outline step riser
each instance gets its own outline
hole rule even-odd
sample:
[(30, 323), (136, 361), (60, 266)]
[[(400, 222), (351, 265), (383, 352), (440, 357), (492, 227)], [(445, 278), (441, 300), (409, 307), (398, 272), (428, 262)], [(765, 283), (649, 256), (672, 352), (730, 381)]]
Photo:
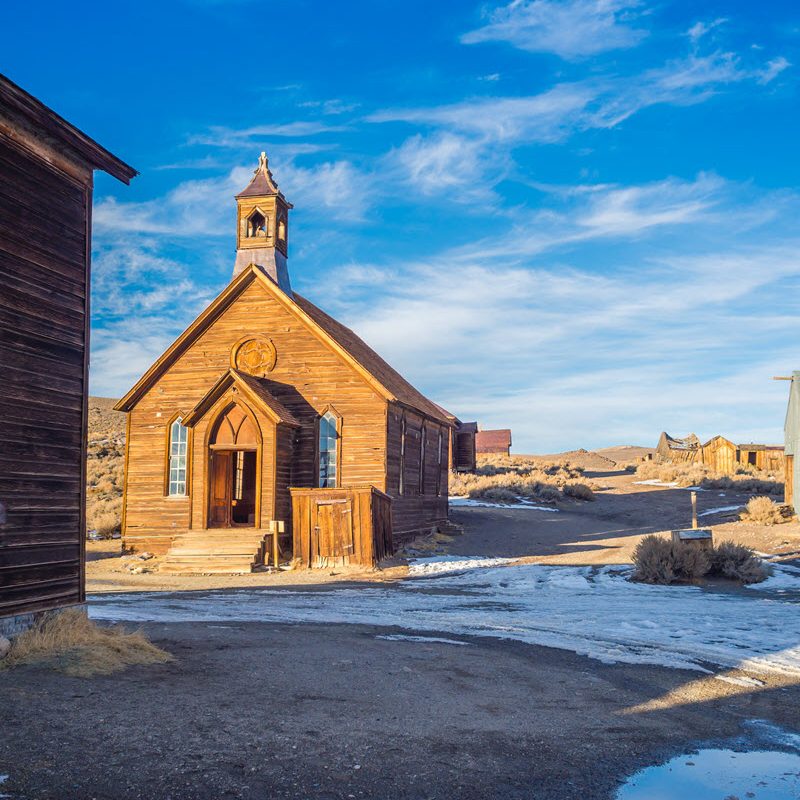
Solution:
[(160, 572), (171, 572), (177, 574), (243, 574), (252, 572), (253, 568), (262, 562), (266, 553), (268, 532), (262, 531), (257, 532), (250, 531), (246, 533), (200, 534), (183, 534), (176, 536), (160, 567)]

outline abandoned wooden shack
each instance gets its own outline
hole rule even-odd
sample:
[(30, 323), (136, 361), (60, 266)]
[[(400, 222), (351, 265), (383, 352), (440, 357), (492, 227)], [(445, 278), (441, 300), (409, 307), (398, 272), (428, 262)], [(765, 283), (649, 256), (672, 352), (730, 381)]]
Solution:
[(784, 446), (747, 443), (737, 445), (737, 463), (744, 465), (749, 465), (762, 470), (773, 472), (784, 472)]
[(476, 436), (478, 428), (477, 422), (456, 422), (451, 434), (451, 468), (456, 472), (474, 472), (477, 466), (476, 451)]
[(737, 448), (734, 443), (722, 436), (717, 435), (702, 445), (700, 452), (700, 457), (696, 460), (713, 470), (725, 474), (733, 474), (736, 470), (737, 462)]
[(8, 79), (0, 75), (0, 353), (4, 372), (0, 384), (0, 415), (3, 419), (0, 440), (0, 633), (11, 634), (32, 623), (35, 613), (84, 602), (85, 470), (89, 312), (89, 275), (93, 170), (100, 169), (128, 184), (137, 172)]
[(694, 434), (690, 434), (682, 439), (673, 437), (662, 431), (656, 449), (656, 455), (664, 461), (679, 463), (690, 463), (696, 461), (700, 452), (701, 446), (699, 438)]
[(511, 429), (498, 429), (496, 430), (479, 430), (476, 436), (476, 448), (478, 454), (495, 454), (509, 456), (512, 442)]
[(350, 330), (293, 290), (287, 265), (290, 205), (277, 187), (263, 152), (251, 183), (237, 196), (237, 250), (232, 280), (115, 407), (128, 414), (123, 525), (124, 546), (166, 555), (161, 569), (189, 572), (241, 572), (291, 556), (307, 566), (341, 563), (372, 564), (415, 535), (448, 525), (448, 468), (460, 421), (424, 396)]

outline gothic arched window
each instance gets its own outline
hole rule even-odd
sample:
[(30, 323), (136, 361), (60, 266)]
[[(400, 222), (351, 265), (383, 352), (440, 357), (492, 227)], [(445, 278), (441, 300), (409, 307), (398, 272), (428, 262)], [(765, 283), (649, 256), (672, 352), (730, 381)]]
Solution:
[(319, 418), (318, 447), (318, 484), (320, 488), (334, 488), (338, 486), (338, 453), (340, 433), (339, 428), (339, 419), (333, 412), (329, 411)]
[(171, 423), (169, 431), (168, 471), (168, 495), (173, 496), (185, 496), (187, 492), (187, 464), (188, 430), (182, 423), (182, 418), (178, 417)]

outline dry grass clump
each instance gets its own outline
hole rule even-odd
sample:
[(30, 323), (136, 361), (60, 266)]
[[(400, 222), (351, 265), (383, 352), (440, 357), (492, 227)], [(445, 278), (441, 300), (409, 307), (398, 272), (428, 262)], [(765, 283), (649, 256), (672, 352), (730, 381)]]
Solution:
[(646, 480), (656, 479), (664, 483), (674, 483), (680, 487), (696, 486), (707, 489), (732, 490), (757, 494), (781, 494), (783, 490), (783, 478), (772, 473), (756, 469), (750, 465), (738, 465), (736, 473), (731, 476), (715, 472), (705, 465), (689, 463), (681, 464), (671, 464), (654, 461), (640, 463), (636, 470), (637, 479)]
[(567, 464), (554, 464), (517, 456), (500, 456), (491, 460), (483, 459), (474, 473), (455, 473), (450, 476), (449, 490), (451, 495), (504, 503), (513, 503), (523, 499), (554, 503), (569, 497), (584, 500), (594, 500), (594, 495), (590, 487), (577, 481), (583, 474), (583, 470)]
[(145, 665), (172, 661), (174, 657), (152, 644), (141, 631), (127, 632), (120, 626), (101, 627), (91, 621), (85, 613), (76, 609), (47, 613), (31, 628), (12, 640), (12, 647), (7, 657), (0, 662), (0, 669), (21, 665), (43, 665), (75, 677), (88, 677), (111, 674), (133, 665)]
[(635, 548), (632, 556), (635, 567), (634, 580), (648, 583), (666, 585), (678, 582), (695, 582), (706, 576), (734, 579), (746, 584), (760, 582), (767, 576), (767, 570), (752, 549), (743, 545), (725, 542), (711, 549), (705, 549), (682, 542), (676, 543), (662, 536), (651, 534), (642, 538)]
[(768, 526), (782, 523), (786, 521), (778, 505), (771, 498), (764, 496), (758, 496), (750, 499), (745, 510), (741, 513), (741, 519)]

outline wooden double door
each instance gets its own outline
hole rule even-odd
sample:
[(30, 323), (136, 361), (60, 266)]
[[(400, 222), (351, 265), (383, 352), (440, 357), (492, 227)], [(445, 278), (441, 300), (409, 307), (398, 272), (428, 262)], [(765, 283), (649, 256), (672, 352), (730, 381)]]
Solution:
[(312, 507), (312, 537), (311, 544), (313, 560), (320, 565), (349, 564), (354, 554), (353, 508), (352, 497), (316, 500)]
[(256, 451), (251, 449), (217, 449), (210, 452), (208, 526), (214, 528), (255, 527), (257, 523), (256, 516), (256, 505), (258, 460)]

